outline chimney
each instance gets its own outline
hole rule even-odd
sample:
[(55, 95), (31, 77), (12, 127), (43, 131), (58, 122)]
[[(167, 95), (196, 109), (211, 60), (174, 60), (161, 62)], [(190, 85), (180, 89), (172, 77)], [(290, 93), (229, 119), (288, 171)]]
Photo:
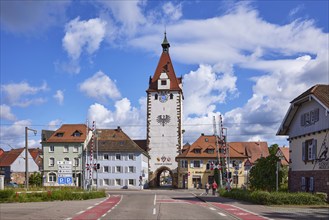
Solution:
[(204, 136), (204, 133), (201, 133), (201, 136)]
[(121, 127), (119, 126), (117, 126), (117, 130), (120, 132), (121, 131)]

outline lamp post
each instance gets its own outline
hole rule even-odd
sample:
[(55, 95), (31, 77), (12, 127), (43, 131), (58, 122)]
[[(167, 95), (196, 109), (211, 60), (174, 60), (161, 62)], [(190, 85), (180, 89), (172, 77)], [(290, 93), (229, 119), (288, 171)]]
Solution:
[(25, 165), (26, 167), (25, 171), (26, 169), (25, 178), (25, 186), (27, 191), (28, 189), (29, 184), (28, 181), (29, 183), (28, 168), (28, 132), (29, 130), (34, 132), (35, 136), (37, 134), (37, 130), (31, 129), (27, 127), (25, 127)]

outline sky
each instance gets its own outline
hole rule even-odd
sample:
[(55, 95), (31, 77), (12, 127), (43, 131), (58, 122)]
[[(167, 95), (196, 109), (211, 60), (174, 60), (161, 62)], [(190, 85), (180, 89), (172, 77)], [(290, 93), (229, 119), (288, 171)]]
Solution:
[(219, 114), (227, 133), (227, 141), (265, 141), (270, 145), (288, 146), (287, 136), (275, 136), (280, 126), (292, 100), (314, 84), (329, 84), (329, 67), (328, 0), (301, 1), (297, 0), (277, 1), (153, 1), (148, 0), (102, 1), (11, 1), (1, 0), (1, 58), (1, 97), (0, 114), (1, 118), (0, 147), (7, 150), (25, 146), (25, 127), (38, 130), (37, 135), (29, 130), (28, 135), (29, 147), (40, 147), (41, 130), (56, 130), (63, 124), (77, 124), (95, 121), (97, 128), (115, 128), (119, 126), (133, 139), (146, 139), (146, 91), (149, 79), (154, 73), (162, 51), (161, 45), (165, 30), (170, 44), (170, 54), (177, 77), (183, 77), (183, 115), (184, 143), (193, 143), (202, 133), (212, 135), (214, 131), (213, 120), (215, 115), (217, 132), (219, 128)]

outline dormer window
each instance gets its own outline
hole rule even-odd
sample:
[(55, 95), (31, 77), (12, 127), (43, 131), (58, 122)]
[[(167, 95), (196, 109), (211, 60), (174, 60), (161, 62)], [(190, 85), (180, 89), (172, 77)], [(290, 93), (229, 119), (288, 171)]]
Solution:
[(207, 153), (210, 154), (214, 154), (214, 149), (207, 149)]
[(163, 86), (167, 85), (167, 81), (165, 80), (161, 80), (161, 85)]
[(194, 149), (194, 153), (197, 154), (201, 154), (201, 149)]
[(76, 137), (80, 137), (82, 133), (78, 131), (75, 131), (72, 136)]
[(59, 132), (54, 135), (57, 137), (63, 137), (64, 133), (63, 132)]
[(209, 141), (208, 138), (205, 138), (205, 142), (208, 142)]

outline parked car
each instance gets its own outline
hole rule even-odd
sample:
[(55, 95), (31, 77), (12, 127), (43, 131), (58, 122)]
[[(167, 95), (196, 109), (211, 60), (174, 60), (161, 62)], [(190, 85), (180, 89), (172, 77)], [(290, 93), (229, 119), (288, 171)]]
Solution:
[(4, 186), (14, 188), (18, 188), (18, 184), (14, 182), (10, 182), (8, 183)]

